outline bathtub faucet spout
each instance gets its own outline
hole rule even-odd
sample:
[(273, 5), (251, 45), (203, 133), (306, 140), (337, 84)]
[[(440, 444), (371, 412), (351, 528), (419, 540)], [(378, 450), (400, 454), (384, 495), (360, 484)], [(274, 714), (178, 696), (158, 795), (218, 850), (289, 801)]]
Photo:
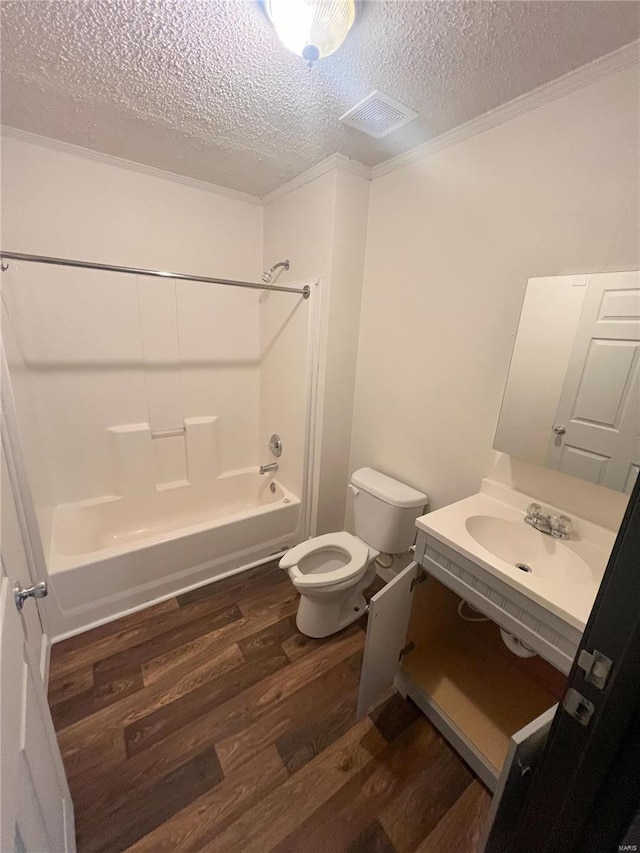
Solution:
[(277, 472), (279, 467), (277, 462), (273, 462), (260, 466), (259, 471), (260, 475), (271, 472)]

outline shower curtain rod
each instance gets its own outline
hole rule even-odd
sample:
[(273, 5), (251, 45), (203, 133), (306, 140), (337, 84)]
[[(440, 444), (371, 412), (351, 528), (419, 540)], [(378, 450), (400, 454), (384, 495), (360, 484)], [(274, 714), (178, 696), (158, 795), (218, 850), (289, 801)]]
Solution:
[[(304, 299), (308, 299), (311, 291), (310, 286), (306, 284), (302, 289), (276, 285), (270, 285), (265, 283), (251, 282), (169, 272), (128, 267), (36, 255), (1, 251), (0, 256), (1, 260), (12, 260), (43, 263), (52, 265), (67, 266), (85, 269), (92, 269), (129, 274), (154, 277), (167, 278), (184, 281), (190, 281), (272, 291), (287, 292), (301, 294)], [(3, 264), (2, 269), (8, 268)]]

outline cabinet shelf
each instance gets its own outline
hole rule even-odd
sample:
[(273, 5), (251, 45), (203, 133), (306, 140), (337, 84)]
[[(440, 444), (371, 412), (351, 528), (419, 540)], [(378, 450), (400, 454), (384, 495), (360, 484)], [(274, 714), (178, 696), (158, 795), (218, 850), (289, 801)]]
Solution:
[(415, 684), (434, 710), (462, 735), (493, 769), (496, 776), (501, 772), (512, 735), (557, 703), (564, 689), (565, 677), (539, 658), (519, 659), (503, 646), (498, 626), (491, 622), (468, 622), (460, 618), (457, 611), (460, 598), (431, 576), (415, 590), (407, 638), (416, 647), (403, 659), (404, 674)]

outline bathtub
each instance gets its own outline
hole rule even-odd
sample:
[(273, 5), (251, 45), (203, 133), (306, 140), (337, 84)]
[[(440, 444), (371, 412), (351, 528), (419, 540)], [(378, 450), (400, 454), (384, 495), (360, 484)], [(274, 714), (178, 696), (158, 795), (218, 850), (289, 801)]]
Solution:
[(271, 478), (247, 471), (220, 476), (206, 488), (177, 487), (154, 490), (141, 498), (107, 497), (59, 506), (54, 510), (48, 568), (50, 585), (49, 628), (52, 639), (59, 639), (121, 616), (145, 605), (172, 596), (256, 564), (298, 542), (301, 537), (301, 500)]

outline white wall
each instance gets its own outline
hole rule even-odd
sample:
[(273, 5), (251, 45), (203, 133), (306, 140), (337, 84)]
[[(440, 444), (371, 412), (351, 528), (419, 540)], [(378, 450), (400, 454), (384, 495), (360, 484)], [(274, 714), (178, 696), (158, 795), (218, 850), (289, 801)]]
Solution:
[(3, 137), (3, 247), (15, 251), (84, 259), (93, 261), (232, 278), (253, 278), (262, 270), (262, 208), (258, 205), (96, 160), (10, 137)]
[[(318, 354), (319, 366), (315, 439), (315, 474), (313, 486), (315, 515), (311, 522), (312, 533), (318, 534), (343, 528), (349, 468), (349, 459), (368, 203), (369, 181), (337, 163), (336, 168), (270, 202), (265, 208), (265, 266), (288, 257), (292, 268), (277, 279), (280, 284), (319, 282), (317, 288), (313, 286), (311, 300), (319, 314)], [(296, 433), (294, 426), (302, 415), (299, 405), (306, 367), (303, 346), (307, 316), (312, 307), (303, 305), (290, 316), (272, 294), (264, 304), (273, 306), (271, 318), (263, 320), (271, 330), (264, 341), (273, 340), (279, 323), (284, 330), (267, 357), (263, 356), (262, 445), (272, 430), (279, 432), (285, 440), (285, 452), (281, 460), (282, 477), (294, 476), (302, 458), (300, 443), (287, 441), (287, 435)], [(291, 359), (298, 362), (295, 384), (286, 388), (278, 387), (278, 375)], [(280, 320), (275, 323), (276, 305), (280, 312)]]
[[(262, 361), (260, 450), (266, 462), (268, 437), (275, 431), (283, 440), (284, 450), (279, 462), (279, 476), (285, 486), (295, 491), (302, 479), (307, 408), (308, 354), (308, 336), (312, 312), (321, 312), (330, 271), (336, 173), (330, 172), (278, 198), (264, 208), (264, 266), (268, 267), (281, 260), (290, 259), (290, 271), (281, 271), (274, 283), (291, 286), (308, 284), (313, 288), (309, 301), (282, 294), (264, 294), (261, 301)], [(282, 384), (282, 377), (288, 370), (288, 383)]]
[(352, 470), (366, 463), (428, 492), (435, 509), (475, 492), (488, 473), (548, 501), (554, 501), (597, 521), (617, 524), (626, 502), (626, 497), (496, 454), (491, 447), (527, 278), (532, 277), (640, 268), (638, 151), (639, 133), (638, 81), (633, 69), (609, 77), (372, 182), (351, 458)]
[[(259, 373), (259, 292), (201, 284), (162, 282), (117, 274), (12, 262), (2, 279), (18, 341), (27, 365), (41, 428), (40, 440), (47, 460), (49, 491), (35, 478), (36, 504), (72, 501), (113, 492), (113, 467), (107, 426), (147, 421), (156, 429), (179, 427), (187, 416), (218, 415), (218, 448), (224, 471), (258, 463)], [(258, 279), (262, 268), (262, 209), (258, 205), (36, 144), (5, 137), (3, 141), (3, 247), (14, 251), (240, 279)], [(179, 480), (185, 464), (182, 438), (154, 441), (159, 481)]]
[(330, 288), (324, 318), (320, 364), (324, 386), (318, 418), (321, 435), (318, 445), (317, 513), (316, 530), (317, 534), (343, 529), (347, 496), (357, 360), (367, 227), (370, 182), (355, 174), (340, 170), (336, 174), (336, 191), (334, 207)]

